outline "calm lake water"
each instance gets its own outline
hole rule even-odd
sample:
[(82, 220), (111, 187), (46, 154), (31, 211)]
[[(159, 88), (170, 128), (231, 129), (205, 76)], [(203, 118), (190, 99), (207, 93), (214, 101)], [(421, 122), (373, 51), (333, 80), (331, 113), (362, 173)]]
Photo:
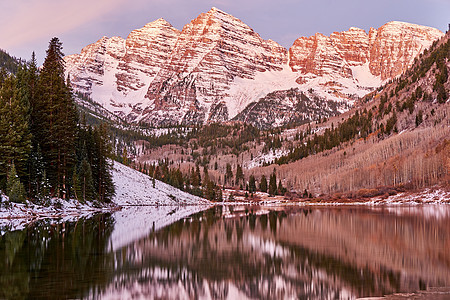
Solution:
[[(216, 207), (185, 217), (179, 208), (130, 207), (114, 214), (104, 214), (72, 222), (39, 221), (24, 230), (8, 231), (3, 228), (0, 240), (0, 299), (65, 299), (69, 298), (118, 299), (136, 298), (147, 299), (194, 299), (203, 298), (224, 299), (278, 299), (289, 298), (312, 299), (348, 299), (422, 290), (432, 287), (450, 287), (450, 207), (438, 206), (369, 208), (365, 207), (311, 208), (288, 207)], [(160, 229), (161, 217), (167, 220), (179, 220)]]

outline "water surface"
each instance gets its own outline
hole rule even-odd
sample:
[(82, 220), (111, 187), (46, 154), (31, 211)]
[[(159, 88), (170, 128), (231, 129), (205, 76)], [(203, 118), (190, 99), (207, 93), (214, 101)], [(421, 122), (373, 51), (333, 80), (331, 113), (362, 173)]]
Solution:
[[(105, 214), (72, 222), (55, 223), (46, 219), (29, 226), (25, 230), (9, 231), (3, 230), (0, 239), (0, 298), (17, 299), (101, 298), (110, 299), (139, 298), (146, 299), (251, 298), (278, 299), (287, 298), (348, 299), (422, 290), (432, 287), (450, 287), (450, 208), (446, 206), (396, 207), (373, 208), (361, 207), (315, 208), (284, 207), (216, 207), (185, 217), (197, 209), (187, 208), (149, 207), (130, 208), (114, 214)], [(171, 224), (162, 228), (165, 219)]]

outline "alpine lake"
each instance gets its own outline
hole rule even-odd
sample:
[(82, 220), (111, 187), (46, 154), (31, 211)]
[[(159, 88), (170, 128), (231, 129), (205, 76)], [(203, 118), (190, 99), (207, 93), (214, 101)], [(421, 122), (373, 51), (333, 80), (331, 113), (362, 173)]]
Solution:
[[(21, 230), (2, 228), (0, 239), (0, 299), (351, 299), (389, 295), (389, 299), (406, 299), (413, 295), (427, 299), (450, 299), (450, 205), (390, 206), (371, 207), (366, 206), (303, 207), (299, 206), (212, 206), (205, 210), (188, 207), (125, 207), (120, 211), (92, 216), (69, 221), (46, 219), (29, 224)], [(168, 224), (161, 225), (160, 217)]]

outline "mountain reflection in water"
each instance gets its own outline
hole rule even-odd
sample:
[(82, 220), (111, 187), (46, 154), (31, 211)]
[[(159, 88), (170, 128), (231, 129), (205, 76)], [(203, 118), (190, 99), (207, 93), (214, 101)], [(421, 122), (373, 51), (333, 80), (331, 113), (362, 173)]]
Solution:
[[(151, 230), (144, 236), (118, 248), (110, 247), (114, 215), (97, 217), (102, 219), (81, 220), (76, 224), (65, 224), (65, 230), (53, 230), (42, 243), (43, 232), (48, 232), (37, 225), (24, 231), (8, 232), (0, 238), (1, 263), (0, 278), (1, 298), (38, 298), (44, 294), (49, 298), (182, 298), (234, 298), (305, 298), (328, 299), (379, 296), (400, 292), (412, 292), (434, 286), (441, 287), (450, 286), (450, 210), (447, 206), (399, 207), (391, 208), (346, 207), (338, 208), (260, 207), (224, 207), (218, 206), (180, 220), (159, 230)], [(69, 267), (75, 270), (69, 273)]]

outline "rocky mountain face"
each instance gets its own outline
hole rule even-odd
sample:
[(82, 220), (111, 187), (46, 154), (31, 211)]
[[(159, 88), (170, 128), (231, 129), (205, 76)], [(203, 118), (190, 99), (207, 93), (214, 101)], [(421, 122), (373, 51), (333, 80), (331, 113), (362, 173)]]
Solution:
[(320, 98), (315, 95), (308, 92), (301, 92), (297, 87), (292, 89), (272, 92), (257, 101), (250, 104), (232, 120), (248, 123), (258, 128), (267, 129), (287, 124), (302, 124), (325, 117), (327, 118), (338, 114), (340, 110), (346, 110), (349, 108), (346, 103), (333, 101)]
[[(214, 7), (208, 12), (200, 15), (180, 31), (161, 18), (131, 32), (125, 40), (119, 37), (108, 38), (104, 37), (95, 43), (83, 48), (80, 54), (70, 55), (65, 58), (67, 71), (75, 89), (87, 95), (113, 113), (131, 122), (145, 122), (154, 125), (186, 124), (243, 119), (239, 115), (247, 106), (272, 111), (267, 113), (272, 115), (287, 109), (297, 109), (298, 115), (305, 112), (296, 101), (301, 101), (302, 97), (295, 97), (295, 101), (287, 104), (285, 94), (294, 87), (299, 94), (308, 92), (308, 99), (314, 99), (317, 107), (323, 107), (324, 115), (345, 111), (358, 98), (373, 90), (385, 81), (399, 75), (413, 63), (415, 57), (444, 34), (439, 31), (428, 27), (398, 22), (390, 22), (377, 29), (371, 29), (368, 34), (363, 29), (351, 28), (346, 32), (334, 33), (328, 37), (320, 34), (307, 38), (298, 38), (289, 51), (275, 42), (263, 39), (242, 21)], [(292, 118), (277, 118), (263, 121), (264, 126), (282, 125)], [(310, 112), (303, 115), (310, 119), (321, 112)], [(253, 105), (260, 100), (266, 105)], [(280, 90), (268, 98), (268, 94)], [(336, 104), (331, 106), (329, 100)]]
[[(308, 38), (304, 37), (297, 39), (289, 50), (289, 65), (293, 70), (303, 74), (312, 74), (320, 76), (337, 74), (345, 78), (355, 77), (352, 67), (365, 65), (367, 73), (384, 80), (393, 78), (399, 75), (411, 66), (415, 58), (427, 48), (437, 39), (441, 38), (444, 33), (432, 28), (401, 22), (388, 22), (378, 29), (371, 28), (368, 33), (361, 29), (352, 27), (347, 31), (333, 33), (328, 37), (318, 33), (314, 36)], [(301, 82), (302, 77), (297, 80)]]

